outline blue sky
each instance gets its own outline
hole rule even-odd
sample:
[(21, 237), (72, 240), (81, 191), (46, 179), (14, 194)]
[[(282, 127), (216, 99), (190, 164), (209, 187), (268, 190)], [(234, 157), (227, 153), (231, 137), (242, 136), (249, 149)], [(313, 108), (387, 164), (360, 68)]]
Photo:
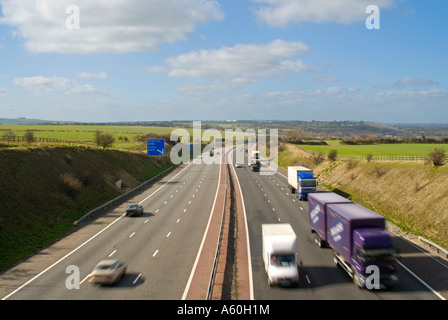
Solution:
[[(133, 0), (0, 0), (0, 118), (31, 118), (91, 122), (174, 120), (243, 120), (251, 119), (274, 120), (357, 120), (387, 123), (448, 123), (448, 2), (444, 0)], [(365, 9), (372, 4), (379, 8), (379, 29), (367, 29), (366, 20), (372, 14)], [(67, 10), (74, 6), (80, 11)]]

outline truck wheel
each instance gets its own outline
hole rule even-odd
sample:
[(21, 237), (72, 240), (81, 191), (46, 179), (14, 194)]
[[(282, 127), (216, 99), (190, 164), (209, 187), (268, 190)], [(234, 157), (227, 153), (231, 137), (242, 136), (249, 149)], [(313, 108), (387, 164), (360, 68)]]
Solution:
[(315, 243), (316, 243), (318, 247), (322, 248), (322, 240), (318, 234), (315, 234)]
[(364, 284), (361, 277), (357, 271), (353, 270), (353, 279), (356, 286), (361, 289), (364, 288)]
[(334, 264), (338, 267), (339, 267), (339, 263), (337, 258), (336, 257), (335, 255), (333, 258), (333, 260)]

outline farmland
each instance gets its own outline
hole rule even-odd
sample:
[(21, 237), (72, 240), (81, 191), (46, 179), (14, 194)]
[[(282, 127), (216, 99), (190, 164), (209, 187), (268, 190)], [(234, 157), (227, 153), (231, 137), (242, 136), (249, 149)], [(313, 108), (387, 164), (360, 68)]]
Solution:
[(41, 138), (75, 142), (94, 143), (95, 132), (99, 131), (112, 134), (115, 139), (115, 141), (112, 147), (122, 149), (141, 149), (144, 143), (136, 141), (136, 138), (150, 134), (165, 135), (169, 136), (173, 129), (169, 127), (130, 126), (98, 125), (0, 125), (0, 137), (5, 135), (9, 130), (15, 136), (23, 137), (27, 131), (32, 131), (36, 140)]

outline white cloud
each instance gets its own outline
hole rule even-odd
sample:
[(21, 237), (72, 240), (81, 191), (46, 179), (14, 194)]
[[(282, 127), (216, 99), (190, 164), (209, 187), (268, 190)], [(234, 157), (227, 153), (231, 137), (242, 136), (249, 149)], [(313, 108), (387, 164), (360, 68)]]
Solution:
[(45, 93), (52, 92), (62, 93), (68, 95), (104, 95), (104, 93), (94, 87), (90, 85), (81, 85), (69, 79), (55, 76), (51, 77), (36, 76), (34, 77), (24, 77), (22, 78), (18, 77), (14, 78), (13, 82), (17, 85), (22, 87), (27, 90), (32, 90), (36, 95), (40, 95)]
[(169, 58), (165, 60), (166, 68), (156, 67), (147, 68), (146, 71), (159, 72), (165, 69), (170, 77), (201, 78), (242, 78), (273, 77), (287, 73), (318, 72), (316, 68), (307, 65), (299, 60), (292, 60), (290, 59), (302, 55), (308, 52), (308, 47), (300, 42), (291, 41), (289, 42), (278, 39), (266, 44), (238, 44), (232, 47), (223, 47), (219, 49), (211, 50), (204, 50), (192, 52)]
[[(372, 0), (279, 0), (251, 0), (255, 2), (265, 4), (254, 12), (258, 19), (273, 27), (283, 27), (290, 23), (312, 22), (315, 23), (326, 23), (331, 22), (345, 24), (362, 21), (366, 19), (368, 15), (365, 13), (367, 6), (372, 4)], [(376, 0), (374, 4), (381, 9), (390, 7), (394, 5), (397, 0)]]
[(88, 78), (86, 79), (92, 78), (103, 79), (107, 79), (108, 75), (106, 72), (92, 73), (85, 72), (81, 72), (77, 74), (78, 79), (79, 78)]
[[(172, 42), (188, 39), (198, 25), (210, 21), (219, 20), (224, 17), (217, 1), (209, 0), (170, 1), (162, 0), (97, 0), (93, 1), (87, 0), (36, 0), (0, 0), (3, 15), (0, 19), (0, 23), (16, 27), (15, 35), (25, 39), (25, 48), (33, 53), (50, 52), (74, 54), (139, 52), (156, 50), (161, 43)], [(72, 15), (66, 13), (66, 7), (75, 4), (79, 9), (80, 29), (69, 30), (66, 26), (66, 21)]]

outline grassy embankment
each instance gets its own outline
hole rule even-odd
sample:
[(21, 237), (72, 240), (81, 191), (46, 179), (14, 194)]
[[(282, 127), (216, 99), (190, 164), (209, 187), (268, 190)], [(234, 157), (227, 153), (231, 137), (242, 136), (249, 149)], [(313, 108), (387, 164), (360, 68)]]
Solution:
[[(316, 166), (311, 159), (302, 157), (307, 155), (305, 151), (294, 145), (286, 145), (286, 149), (278, 154), (280, 166), (303, 165), (313, 168), (320, 184), (331, 190), (342, 192), (352, 200), (365, 206), (379, 213), (398, 226), (404, 231), (422, 236), (448, 249), (448, 164), (437, 168), (422, 162), (376, 162), (340, 160), (331, 162), (326, 160)], [(397, 145), (408, 151), (414, 149), (413, 145)], [(392, 150), (396, 145), (377, 146), (377, 148)], [(422, 145), (421, 149), (427, 148), (434, 150), (434, 145)], [(370, 153), (373, 146), (359, 146), (360, 148), (367, 147)], [(334, 149), (334, 146), (330, 146), (327, 150)], [(352, 152), (356, 149), (350, 148)]]
[[(0, 201), (1, 205), (0, 218), (0, 271), (74, 229), (73, 223), (86, 213), (156, 175), (169, 167), (170, 163), (156, 162), (143, 154), (114, 150), (104, 150), (93, 147), (70, 147), (66, 146), (38, 147), (34, 146), (28, 147), (21, 146), (12, 148), (0, 148)], [(122, 179), (122, 185), (119, 189), (114, 183)]]

